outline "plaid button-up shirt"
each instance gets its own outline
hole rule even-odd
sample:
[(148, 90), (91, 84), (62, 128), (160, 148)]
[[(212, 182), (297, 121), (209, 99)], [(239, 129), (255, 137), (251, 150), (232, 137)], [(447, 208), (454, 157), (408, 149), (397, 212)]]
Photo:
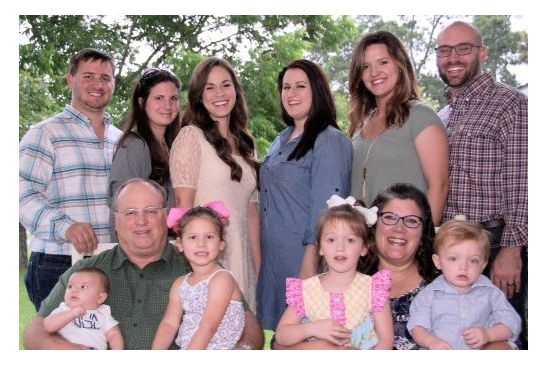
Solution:
[(444, 215), (444, 220), (452, 219), (456, 214), (464, 214), (470, 221), (483, 222), (503, 218), (506, 224), (501, 241), (501, 246), (527, 246), (528, 240), (528, 98), (516, 89), (495, 81), (491, 75), (484, 74), (452, 96), (449, 89), (446, 94), (449, 104), (438, 113), (446, 126), (450, 145), (450, 189)]
[(21, 223), (32, 235), (30, 246), (32, 251), (50, 254), (70, 255), (70, 247), (65, 237), (66, 230), (75, 222), (83, 222), (91, 224), (100, 242), (109, 242), (109, 214), (107, 184), (116, 143), (122, 132), (111, 124), (109, 115), (105, 115), (105, 131), (103, 144), (98, 139), (88, 118), (68, 104), (63, 112), (32, 127), (22, 139), (19, 148), (19, 218)]

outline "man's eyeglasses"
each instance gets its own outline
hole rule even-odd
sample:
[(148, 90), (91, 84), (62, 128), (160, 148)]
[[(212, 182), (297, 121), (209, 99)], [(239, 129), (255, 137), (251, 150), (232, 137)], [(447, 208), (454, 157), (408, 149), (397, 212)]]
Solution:
[(146, 207), (141, 209), (130, 208), (123, 211), (115, 211), (115, 213), (121, 214), (125, 219), (132, 220), (136, 219), (139, 215), (139, 212), (142, 212), (143, 215), (148, 218), (156, 218), (160, 216), (162, 212), (167, 209), (163, 207)]
[(400, 219), (402, 220), (404, 225), (409, 228), (417, 228), (420, 226), (424, 219), (421, 217), (413, 215), (409, 215), (401, 217), (395, 213), (389, 212), (382, 212), (377, 214), (381, 217), (381, 221), (386, 225), (396, 225)]
[(467, 43), (462, 43), (455, 46), (443, 46), (437, 47), (436, 46), (435, 51), (438, 57), (442, 58), (449, 57), (450, 55), (452, 50), (454, 49), (457, 55), (462, 56), (463, 56), (467, 55), (471, 53), (473, 48), (476, 47), (480, 48), (483, 46)]

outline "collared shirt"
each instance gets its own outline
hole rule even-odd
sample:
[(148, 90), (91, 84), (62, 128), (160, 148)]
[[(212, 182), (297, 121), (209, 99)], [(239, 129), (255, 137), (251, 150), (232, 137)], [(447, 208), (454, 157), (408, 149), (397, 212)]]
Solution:
[(515, 342), (521, 330), (521, 320), (500, 289), (493, 284), (487, 277), (480, 275), (467, 293), (458, 293), (445, 279), (441, 274), (436, 279), (417, 294), (410, 307), (410, 317), (407, 326), (410, 333), (416, 326), (421, 326), (439, 338), (451, 345), (453, 349), (469, 349), (462, 337), (462, 332), (470, 328), (488, 328), (498, 324), (502, 324), (509, 328), (513, 335), (510, 340)]
[(286, 239), (289, 232), (297, 233), (298, 241), (290, 243), (306, 245), (316, 241), (317, 222), (321, 214), (327, 207), (327, 201), (334, 193), (346, 199), (350, 190), (350, 180), (353, 152), (350, 139), (334, 127), (329, 126), (317, 136), (314, 146), (309, 152), (298, 160), (294, 159), (287, 162), (288, 157), (295, 148), (303, 135), (289, 141), (289, 138), (295, 127), (289, 127), (280, 133), (272, 145), (261, 167), (260, 174), (261, 187), (260, 196), (260, 206), (263, 231), (279, 231)]
[(90, 119), (68, 104), (63, 112), (32, 127), (21, 140), (19, 148), (19, 220), (32, 235), (30, 246), (32, 251), (41, 253), (70, 255), (70, 247), (65, 237), (66, 230), (76, 222), (90, 223), (100, 242), (109, 242), (109, 213), (107, 184), (116, 143), (122, 132), (111, 124), (109, 114), (104, 115), (105, 131), (103, 144), (94, 132)]
[[(162, 256), (158, 261), (148, 264), (145, 268), (141, 269), (130, 261), (119, 245), (98, 255), (79, 261), (60, 277), (59, 281), (50, 294), (42, 303), (38, 315), (45, 317), (51, 313), (63, 300), (69, 278), (74, 271), (84, 267), (96, 267), (104, 271), (110, 280), (110, 291), (105, 304), (111, 307), (112, 316), (118, 321), (124, 338), (125, 349), (150, 349), (157, 329), (167, 307), (170, 289), (174, 281), (189, 270), (172, 244), (167, 244)], [(177, 347), (172, 344), (172, 349)]]
[(446, 126), (450, 147), (450, 189), (445, 209), (444, 220), (453, 219), (455, 215), (464, 214), (469, 221), (482, 222), (503, 218), (506, 224), (501, 241), (501, 246), (527, 246), (528, 240), (528, 98), (516, 89), (501, 83), (495, 82), (491, 75), (485, 73), (454, 95), (447, 91), (449, 104), (438, 113)]

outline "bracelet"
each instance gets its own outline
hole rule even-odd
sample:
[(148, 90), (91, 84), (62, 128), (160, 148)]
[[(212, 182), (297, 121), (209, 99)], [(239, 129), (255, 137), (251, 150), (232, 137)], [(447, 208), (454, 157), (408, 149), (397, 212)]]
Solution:
[(239, 347), (243, 350), (253, 350), (253, 347), (251, 345), (247, 344), (244, 344)]

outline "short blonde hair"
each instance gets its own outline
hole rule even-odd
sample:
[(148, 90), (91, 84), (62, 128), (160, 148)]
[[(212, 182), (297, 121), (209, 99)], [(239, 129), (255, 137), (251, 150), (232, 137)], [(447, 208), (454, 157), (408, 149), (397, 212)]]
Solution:
[(481, 224), (473, 222), (452, 220), (441, 225), (434, 241), (434, 253), (439, 255), (439, 251), (444, 247), (448, 247), (466, 240), (472, 240), (477, 241), (482, 249), (485, 261), (489, 261), (490, 251), (490, 233), (481, 226)]

